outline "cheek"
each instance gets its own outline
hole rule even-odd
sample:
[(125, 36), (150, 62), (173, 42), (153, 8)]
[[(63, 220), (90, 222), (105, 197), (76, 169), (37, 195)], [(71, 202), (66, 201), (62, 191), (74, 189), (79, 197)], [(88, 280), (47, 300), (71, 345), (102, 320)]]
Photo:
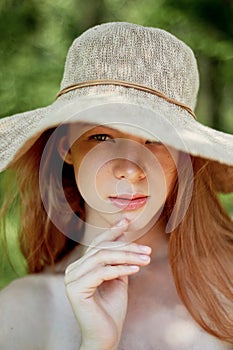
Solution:
[(174, 183), (175, 180), (177, 176), (177, 168), (175, 163), (171, 157), (169, 156), (168, 155), (161, 165), (163, 169), (165, 177), (168, 190), (169, 191), (170, 191), (171, 187)]
[[(76, 182), (78, 187), (79, 180), (79, 176), (80, 170), (82, 167), (82, 163), (85, 159), (85, 158), (89, 151), (89, 148), (86, 147), (81, 144), (80, 146), (78, 142), (71, 147), (71, 152), (72, 160), (75, 176)], [(83, 176), (88, 175), (88, 168), (87, 170), (85, 166), (84, 168), (85, 168), (83, 172), (82, 171)]]
[(111, 172), (108, 166), (106, 166), (102, 155), (96, 155), (95, 152), (88, 152), (84, 157), (80, 156), (75, 158), (74, 167), (75, 171), (75, 175), (77, 186), (82, 197), (88, 206), (95, 210), (108, 211), (109, 202), (106, 194), (112, 193), (113, 182)]
[(74, 161), (73, 164), (75, 178), (77, 186), (78, 186), (78, 182), (79, 170), (79, 165), (80, 163), (76, 161)]
[(171, 187), (174, 183), (177, 176), (177, 171), (178, 155), (178, 151), (172, 150), (168, 150), (166, 149), (157, 156), (157, 158), (161, 166), (166, 183), (167, 187), (167, 192), (169, 192), (171, 188)]
[(115, 192), (117, 186), (117, 182), (113, 175), (113, 173), (111, 167), (107, 165), (103, 165), (96, 171), (95, 182), (96, 187), (96, 191), (101, 198), (105, 198), (110, 194), (116, 193)]

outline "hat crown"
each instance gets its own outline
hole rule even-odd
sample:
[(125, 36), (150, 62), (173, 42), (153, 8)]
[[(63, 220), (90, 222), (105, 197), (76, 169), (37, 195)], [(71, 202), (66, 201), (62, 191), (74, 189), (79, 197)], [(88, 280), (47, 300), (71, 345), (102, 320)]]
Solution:
[(61, 89), (74, 84), (92, 80), (118, 80), (140, 84), (159, 91), (169, 97), (179, 101), (194, 109), (196, 102), (197, 94), (199, 86), (199, 77), (196, 60), (192, 51), (188, 46), (171, 34), (158, 28), (146, 27), (134, 24), (122, 22), (114, 22), (96, 26), (86, 31), (74, 41), (68, 53), (66, 61), (64, 75), (61, 85)]

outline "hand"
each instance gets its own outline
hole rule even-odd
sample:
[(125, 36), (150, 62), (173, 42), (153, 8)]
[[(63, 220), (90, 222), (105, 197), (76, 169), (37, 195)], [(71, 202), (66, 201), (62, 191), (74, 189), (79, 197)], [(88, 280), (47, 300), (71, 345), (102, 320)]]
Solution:
[(135, 243), (124, 243), (123, 233), (125, 232), (128, 226), (128, 222), (124, 220), (114, 227), (100, 234), (92, 243), (81, 258), (67, 267), (65, 277), (66, 291), (74, 313), (80, 326), (82, 341), (81, 349), (111, 350), (116, 348), (120, 340), (122, 329), (126, 314), (128, 298), (128, 276), (137, 273), (140, 267), (149, 264), (150, 260), (149, 255), (151, 251), (150, 247), (141, 246)]

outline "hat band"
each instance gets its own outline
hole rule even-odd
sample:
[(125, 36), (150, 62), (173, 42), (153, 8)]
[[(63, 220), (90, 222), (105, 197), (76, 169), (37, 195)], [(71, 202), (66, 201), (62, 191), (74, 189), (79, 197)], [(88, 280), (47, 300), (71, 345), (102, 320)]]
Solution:
[(83, 82), (72, 85), (69, 86), (63, 89), (57, 94), (56, 98), (57, 98), (71, 91), (81, 88), (100, 85), (112, 85), (121, 86), (129, 88), (132, 88), (145, 92), (155, 95), (164, 99), (168, 102), (176, 105), (184, 109), (196, 119), (197, 119), (194, 112), (193, 113), (192, 109), (183, 103), (176, 100), (167, 96), (161, 92), (157, 90), (140, 84), (134, 83), (118, 80), (92, 80), (84, 82)]

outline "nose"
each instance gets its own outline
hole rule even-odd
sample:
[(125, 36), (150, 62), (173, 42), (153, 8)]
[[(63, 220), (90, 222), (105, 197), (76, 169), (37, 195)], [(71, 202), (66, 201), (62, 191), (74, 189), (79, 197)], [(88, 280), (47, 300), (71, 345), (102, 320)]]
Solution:
[(129, 160), (123, 159), (116, 159), (114, 160), (113, 169), (113, 173), (116, 178), (120, 180), (124, 179), (131, 182), (131, 183), (135, 183), (142, 180), (146, 177), (146, 175), (142, 168), (135, 163)]

